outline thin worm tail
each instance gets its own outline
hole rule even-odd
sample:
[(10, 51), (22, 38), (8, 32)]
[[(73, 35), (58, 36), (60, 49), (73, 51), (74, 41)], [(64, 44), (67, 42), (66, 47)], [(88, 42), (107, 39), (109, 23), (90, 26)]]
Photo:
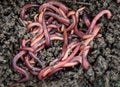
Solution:
[(83, 15), (83, 20), (86, 26), (89, 27), (90, 25), (90, 20), (88, 18), (87, 14), (85, 12)]
[(108, 10), (104, 10), (100, 12), (94, 17), (94, 19), (92, 21), (90, 26), (87, 32), (88, 33), (92, 33), (93, 28), (95, 27), (96, 23), (100, 18), (101, 17), (105, 14), (106, 14), (108, 19), (110, 19), (112, 15), (112, 13)]

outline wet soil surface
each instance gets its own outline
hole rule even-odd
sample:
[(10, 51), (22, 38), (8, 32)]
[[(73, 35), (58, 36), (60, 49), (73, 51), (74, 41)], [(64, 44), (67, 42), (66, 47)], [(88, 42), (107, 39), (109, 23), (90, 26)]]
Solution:
[[(88, 71), (84, 71), (80, 65), (79, 65), (75, 67), (65, 69), (42, 81), (39, 81), (35, 76), (31, 76), (29, 82), (19, 83), (14, 87), (120, 87), (120, 35), (120, 4), (117, 4), (115, 0), (76, 0), (77, 3), (75, 3), (75, 0), (58, 0), (60, 1), (66, 5), (74, 9), (78, 9), (79, 7), (85, 5), (86, 3), (87, 11), (88, 15), (89, 13), (89, 18), (92, 20), (93, 17), (100, 11), (104, 9), (109, 9), (112, 13), (113, 17), (109, 20), (104, 16), (99, 20), (99, 24), (103, 26), (100, 32), (102, 35), (102, 37), (98, 38), (97, 39), (93, 41), (93, 47), (90, 52), (88, 58), (91, 65), (91, 67)], [(31, 3), (42, 3), (45, 1), (39, 0), (0, 0), (0, 87), (8, 87), (13, 83), (15, 83), (15, 80), (20, 80), (21, 76), (13, 70), (12, 65), (11, 65), (13, 57), (18, 53), (19, 43), (21, 38), (29, 38), (30, 36), (31, 35), (26, 33), (25, 27), (21, 22), (19, 18), (19, 14), (20, 8), (26, 4)], [(50, 47), (40, 52), (40, 56), (41, 56), (43, 60), (48, 62), (56, 58), (59, 54), (60, 42), (55, 41), (54, 43), (53, 41), (52, 47)]]

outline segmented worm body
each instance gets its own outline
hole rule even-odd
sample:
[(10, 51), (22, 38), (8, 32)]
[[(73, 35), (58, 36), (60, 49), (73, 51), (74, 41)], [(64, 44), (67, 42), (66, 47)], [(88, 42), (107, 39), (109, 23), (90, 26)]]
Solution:
[[(107, 17), (110, 18), (112, 16), (110, 11), (108, 10), (104, 10), (100, 12), (94, 17), (92, 21), (88, 18), (87, 13), (84, 13), (82, 19), (84, 23), (86, 25), (86, 29), (84, 32), (81, 27), (79, 30), (78, 22), (79, 24), (79, 19), (81, 19), (79, 16), (79, 13), (84, 11), (86, 7), (82, 7), (76, 11), (73, 10), (69, 8), (63, 4), (59, 2), (55, 1), (50, 1), (41, 5), (31, 4), (24, 5), (20, 12), (20, 17), (26, 24), (26, 30), (35, 34), (31, 39), (23, 39), (21, 42), (20, 47), (20, 51), (13, 59), (13, 68), (19, 73), (25, 77), (17, 82), (23, 82), (29, 80), (29, 77), (28, 72), (36, 76), (37, 75), (40, 80), (44, 79), (61, 70), (65, 68), (74, 66), (80, 64), (83, 66), (83, 69), (88, 70), (90, 66), (90, 64), (87, 58), (89, 52), (91, 47), (90, 44), (91, 41), (97, 36), (99, 31), (100, 31), (100, 26), (98, 26), (97, 21), (105, 14), (107, 14)], [(48, 66), (46, 66), (42, 63), (41, 58), (38, 57), (38, 53), (41, 49), (41, 52), (45, 47), (49, 47), (50, 46), (52, 41), (54, 41), (55, 40), (63, 41), (63, 45), (61, 48), (61, 52), (57, 58), (51, 62), (50, 63)], [(27, 18), (29, 17), (29, 16), (27, 12), (28, 9), (33, 8), (31, 7), (39, 9), (38, 13), (36, 13), (33, 19), (35, 20), (31, 20), (29, 22)], [(18, 63), (23, 63), (23, 65), (27, 68), (26, 70), (21, 67), (20, 67)], [(71, 39), (69, 42), (69, 38), (71, 38)], [(21, 62), (17, 62), (20, 61), (21, 59)]]

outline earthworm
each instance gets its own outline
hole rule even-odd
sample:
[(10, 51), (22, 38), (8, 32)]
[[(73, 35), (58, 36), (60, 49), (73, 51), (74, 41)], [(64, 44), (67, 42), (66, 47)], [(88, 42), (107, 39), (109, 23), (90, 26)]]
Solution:
[(66, 24), (64, 25), (69, 25), (70, 23), (70, 21), (69, 20), (58, 15), (54, 13), (49, 12), (45, 12), (45, 15), (48, 15), (53, 17), (59, 21), (60, 22)]
[(64, 38), (63, 36), (64, 40), (63, 39), (64, 43), (62, 48), (62, 52), (60, 56), (59, 60), (64, 56), (67, 49), (68, 43), (68, 37), (67, 32), (63, 24), (64, 31), (63, 34)]
[[(42, 40), (38, 42), (32, 46), (35, 50), (36, 49), (44, 44), (45, 44), (45, 40), (43, 38)], [(55, 35), (50, 35), (50, 40), (63, 40), (63, 37), (62, 37), (58, 35), (54, 34)]]
[(80, 8), (76, 11), (75, 17), (76, 15), (76, 21), (78, 24), (79, 17), (79, 13), (85, 9), (86, 7), (85, 6)]
[(64, 68), (59, 68), (55, 69), (47, 75), (47, 77), (52, 75), (57, 72), (63, 69)]
[(42, 34), (37, 37), (31, 40), (31, 46), (32, 46), (39, 41), (44, 37), (44, 34)]
[(63, 58), (62, 57), (62, 61), (66, 59), (67, 58), (70, 51), (78, 45), (80, 44), (76, 42), (73, 42), (75, 43), (70, 43), (72, 44), (68, 45), (67, 50)]
[(30, 57), (28, 56), (26, 56), (25, 59), (25, 63), (28, 68), (33, 71), (40, 71), (42, 69), (34, 67), (29, 63), (29, 61)]
[(23, 7), (20, 12), (20, 18), (23, 20), (28, 16), (25, 14), (26, 10), (32, 7), (38, 7), (40, 5), (34, 4), (28, 4), (24, 6)]
[(37, 22), (38, 20), (39, 13), (38, 15), (37, 13), (34, 17), (34, 21)]
[(38, 75), (38, 79), (41, 80), (44, 78), (46, 78), (41, 75), (44, 73), (48, 68), (49, 70), (49, 66), (46, 67), (40, 71)]
[(20, 48), (20, 50), (28, 51), (33, 52), (34, 52), (34, 49), (33, 49), (29, 47), (22, 47), (24, 48)]
[(84, 33), (83, 32), (78, 30), (76, 26), (75, 25), (74, 31), (76, 35), (80, 38), (83, 38)]
[(84, 13), (83, 16), (83, 20), (86, 26), (89, 27), (90, 25), (91, 24), (89, 19), (88, 18), (86, 13)]
[(100, 29), (100, 26), (96, 25), (93, 30), (92, 35), (92, 37), (88, 38), (90, 39), (85, 40), (84, 45), (87, 46), (90, 42), (90, 40), (91, 42), (98, 33)]
[(103, 10), (100, 12), (94, 17), (88, 30), (87, 33), (90, 33), (88, 34), (92, 33), (93, 28), (95, 27), (96, 23), (100, 18), (101, 17), (105, 14), (106, 14), (108, 19), (110, 19), (112, 15), (110, 11), (108, 10)]
[(31, 24), (27, 25), (27, 29), (30, 30), (32, 29), (30, 28), (37, 27), (42, 28), (42, 25), (41, 24), (37, 22), (32, 22), (34, 23), (29, 23)]
[(120, 3), (120, 0), (117, 0), (117, 3)]
[(58, 69), (53, 69), (52, 72), (48, 73), (45, 77), (39, 76), (38, 77), (40, 80), (45, 79), (50, 76), (59, 71), (63, 69), (64, 68), (56, 68)]
[(40, 58), (38, 58), (31, 52), (29, 52), (29, 55), (39, 63), (40, 66), (41, 64), (42, 68), (44, 67), (43, 63), (38, 59)]
[(71, 9), (67, 7), (63, 4), (59, 2), (55, 1), (50, 1), (49, 3), (58, 7), (59, 8), (61, 8), (64, 12), (65, 14)]
[(34, 49), (30, 47), (27, 46), (27, 43), (31, 41), (29, 40), (27, 40), (23, 39), (21, 43), (21, 47), (19, 48), (20, 50), (29, 51), (34, 53)]
[[(81, 19), (79, 16), (79, 14), (81, 12), (86, 8), (85, 6), (80, 8), (76, 11), (73, 10), (69, 8), (63, 4), (59, 2), (55, 1), (50, 1), (45, 3), (40, 6), (35, 4), (28, 4), (24, 6), (23, 7), (20, 12), (20, 16), (22, 20), (26, 20), (25, 21), (26, 27), (28, 31), (34, 34), (30, 39), (25, 39), (23, 38), (20, 44), (20, 51), (13, 59), (13, 68), (19, 73), (25, 77), (17, 82), (23, 82), (29, 80), (29, 75), (24, 69), (17, 65), (18, 61), (21, 60), (26, 68), (27, 68), (30, 73), (36, 76), (37, 75), (40, 80), (44, 79), (61, 70), (65, 68), (75, 66), (79, 64), (81, 64), (83, 68), (83, 69), (88, 70), (90, 66), (90, 64), (87, 57), (91, 47), (90, 44), (91, 41), (95, 38), (99, 36), (98, 32), (100, 31), (100, 26), (98, 26), (97, 22), (100, 18), (102, 15), (107, 14), (107, 18), (111, 18), (112, 13), (108, 10), (104, 10), (99, 13), (93, 18), (92, 22), (91, 22), (86, 14), (88, 13), (86, 13), (80, 14), (81, 15), (83, 15), (82, 21), (84, 22), (88, 29), (84, 30), (80, 28), (79, 23), (79, 19)], [(60, 53), (59, 57), (58, 57), (48, 64), (48, 66), (45, 66), (42, 62), (40, 58), (38, 58), (38, 52), (47, 47), (51, 46), (51, 42), (56, 40), (58, 41), (62, 41), (61, 53)], [(30, 7), (38, 7), (39, 11), (35, 15), (32, 20), (27, 21), (26, 18), (27, 17), (26, 12)]]
[(67, 18), (66, 14), (64, 12), (60, 7), (59, 10), (60, 15), (64, 17), (65, 18)]
[(29, 38), (28, 40), (22, 39), (21, 44), (22, 49), (23, 48), (26, 47), (27, 43), (31, 41), (30, 40)]
[[(58, 14), (62, 16), (58, 8), (57, 8), (51, 4), (47, 3), (43, 4), (41, 7), (40, 5), (39, 12), (42, 12), (45, 8), (47, 10), (51, 9), (52, 10)], [(47, 9), (48, 8), (50, 9)]]
[(39, 72), (37, 71), (35, 71), (29, 70), (31, 74), (37, 76)]
[[(50, 66), (45, 68), (45, 69), (42, 70), (38, 75), (38, 78), (41, 79), (47, 76), (47, 75), (49, 75), (49, 73), (51, 73), (53, 71), (53, 69), (64, 68), (64, 66), (67, 62), (69, 62), (75, 55), (78, 52), (79, 49), (79, 46), (76, 47), (73, 52), (71, 53), (71, 55), (67, 58), (67, 60), (64, 60), (64, 61), (60, 62), (55, 65), (51, 67)], [(52, 69), (52, 68), (54, 68)]]
[(78, 63), (81, 64), (82, 64), (82, 57), (80, 56), (75, 56), (70, 62), (65, 64), (64, 66), (67, 67), (69, 67), (77, 65)]
[(85, 46), (83, 50), (82, 59), (82, 65), (85, 70), (88, 70), (89, 69), (90, 65), (87, 59), (87, 56), (90, 49), (90, 46)]
[[(39, 30), (39, 32), (36, 36), (31, 39), (31, 43), (32, 41), (31, 46), (35, 43), (39, 41), (39, 40), (43, 38), (44, 35), (42, 27), (40, 32)], [(47, 29), (49, 33), (52, 29), (53, 28), (57, 30), (58, 30), (59, 27), (55, 25), (51, 24), (47, 26)]]
[(50, 37), (46, 26), (44, 18), (43, 19), (43, 27), (45, 38), (47, 47), (48, 46), (50, 45)]
[(70, 16), (72, 16), (72, 22), (68, 28), (65, 30), (69, 31), (75, 28), (76, 24), (76, 20), (75, 13), (74, 11), (70, 11), (68, 14), (68, 18)]
[(17, 63), (21, 56), (22, 56), (27, 52), (23, 51), (20, 51), (13, 59), (13, 68), (18, 72), (24, 76), (25, 77), (17, 82), (23, 82), (29, 80), (29, 76), (27, 72), (23, 69), (18, 66)]
[(51, 23), (54, 19), (53, 17), (50, 17), (46, 22), (47, 25)]

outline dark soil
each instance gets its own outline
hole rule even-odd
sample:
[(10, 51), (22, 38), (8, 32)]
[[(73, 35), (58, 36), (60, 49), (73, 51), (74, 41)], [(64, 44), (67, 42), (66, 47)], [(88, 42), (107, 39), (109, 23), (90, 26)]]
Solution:
[[(88, 71), (84, 71), (80, 65), (72, 68), (68, 68), (61, 71), (46, 79), (47, 80), (39, 81), (35, 76), (31, 76), (29, 81), (24, 83), (19, 83), (14, 87), (120, 87), (120, 35), (120, 4), (117, 4), (115, 0), (76, 0), (80, 3), (76, 3), (75, 4), (75, 0), (58, 0), (60, 1), (66, 5), (74, 9), (78, 8), (84, 4), (86, 4), (87, 10), (88, 15), (89, 13), (89, 18), (92, 20), (93, 17), (100, 11), (104, 9), (109, 9), (112, 13), (112, 17), (109, 21), (104, 15), (99, 21), (100, 25), (101, 24), (102, 28), (100, 32), (102, 35), (102, 37), (97, 39), (93, 41), (93, 47), (90, 52), (88, 58), (91, 65), (91, 67)], [(13, 57), (18, 53), (19, 43), (20, 39), (24, 37), (25, 38), (29, 38), (30, 36), (31, 35), (26, 33), (25, 27), (21, 22), (19, 18), (19, 14), (20, 8), (26, 4), (31, 3), (42, 3), (45, 1), (41, 0), (0, 0), (0, 87), (8, 87), (13, 83), (15, 83), (15, 80), (19, 80), (21, 77), (19, 74), (14, 71), (11, 65)], [(61, 43), (57, 42), (53, 42), (52, 46), (47, 49), (40, 52), (40, 56), (46, 61), (48, 62), (53, 60), (59, 53), (59, 47)]]

